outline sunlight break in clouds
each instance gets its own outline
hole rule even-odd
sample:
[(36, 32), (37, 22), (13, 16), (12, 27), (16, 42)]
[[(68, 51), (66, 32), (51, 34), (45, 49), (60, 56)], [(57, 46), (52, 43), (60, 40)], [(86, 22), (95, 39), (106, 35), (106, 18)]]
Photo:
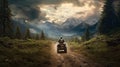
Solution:
[[(53, 8), (55, 7), (51, 5), (46, 5), (42, 7), (41, 6), (41, 11), (46, 13), (46, 19), (47, 17), (49, 21), (54, 21), (55, 23), (59, 23), (63, 22), (67, 19), (71, 17), (80, 18), (81, 17), (83, 19), (87, 17), (89, 13), (90, 14), (93, 14), (93, 10), (95, 9), (95, 6), (89, 6), (88, 4), (84, 4), (86, 5), (82, 7), (74, 6), (74, 4), (70, 3), (65, 3), (61, 4), (61, 5), (56, 8), (58, 9)], [(82, 12), (80, 13), (85, 12), (84, 14), (80, 14), (78, 13)]]
[[(67, 19), (72, 17), (75, 18), (79, 18), (83, 20), (86, 20), (86, 18), (92, 15), (94, 15), (95, 12), (97, 7), (93, 4), (91, 6), (90, 3), (92, 1), (89, 1), (83, 4), (85, 5), (82, 6), (77, 6), (72, 3), (63, 3), (59, 5), (55, 5), (51, 4), (52, 5), (48, 4), (50, 5), (39, 5), (41, 12), (46, 14), (46, 16), (45, 16), (48, 20), (48, 21), (52, 22), (53, 21), (56, 23), (61, 24), (67, 20)], [(99, 9), (98, 9), (99, 11), (101, 10)]]

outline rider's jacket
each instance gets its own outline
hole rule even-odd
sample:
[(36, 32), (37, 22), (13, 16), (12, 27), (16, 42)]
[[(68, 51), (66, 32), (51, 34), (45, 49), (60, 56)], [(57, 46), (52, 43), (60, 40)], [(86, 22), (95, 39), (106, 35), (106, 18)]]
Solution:
[(60, 43), (64, 43), (64, 40), (63, 39), (59, 39), (58, 43), (59, 42)]

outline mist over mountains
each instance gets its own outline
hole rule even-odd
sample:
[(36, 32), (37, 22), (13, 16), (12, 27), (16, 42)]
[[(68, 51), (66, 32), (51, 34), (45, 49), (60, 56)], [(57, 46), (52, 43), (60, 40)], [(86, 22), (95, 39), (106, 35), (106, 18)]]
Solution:
[(59, 38), (60, 36), (67, 37), (78, 36), (82, 36), (83, 35), (86, 28), (86, 25), (88, 24), (90, 27), (89, 28), (91, 32), (91, 34), (95, 33), (96, 32), (96, 28), (97, 24), (96, 22), (92, 22), (95, 23), (93, 25), (89, 25), (88, 23), (85, 23), (85, 21), (81, 21), (80, 19), (70, 18), (69, 19), (64, 22), (64, 23), (60, 25), (53, 22), (45, 21), (46, 22), (41, 22), (31, 23), (27, 22), (27, 23), (22, 19), (20, 19), (14, 20), (14, 24), (17, 25), (19, 25), (23, 33), (24, 33), (26, 28), (29, 27), (32, 34), (40, 34), (40, 33), (42, 30), (46, 33), (44, 34), (50, 38)]
[[(29, 28), (32, 34), (38, 34), (43, 30), (48, 37), (52, 38), (56, 38), (62, 36), (70, 37), (75, 36), (82, 36), (85, 30), (86, 26), (86, 24), (90, 25), (90, 29), (91, 33), (92, 34), (96, 32), (96, 27), (98, 19), (99, 20), (103, 4), (103, 1), (101, 0), (8, 0), (9, 2), (9, 6), (11, 10), (13, 16), (12, 17), (13, 21), (15, 26), (19, 26), (23, 34), (24, 33), (25, 33), (26, 28), (30, 27)], [(24, 22), (27, 20), (29, 22)]]

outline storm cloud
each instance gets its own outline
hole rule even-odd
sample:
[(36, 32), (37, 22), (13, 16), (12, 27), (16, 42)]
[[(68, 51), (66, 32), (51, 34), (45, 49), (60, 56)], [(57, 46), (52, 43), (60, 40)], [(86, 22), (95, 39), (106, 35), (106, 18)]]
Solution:
[[(39, 19), (40, 20), (41, 19), (45, 19), (43, 14), (40, 13), (42, 12), (38, 9), (37, 4), (40, 4), (40, 0), (9, 0), (10, 7), (12, 11), (12, 13), (15, 19), (16, 18), (20, 18), (32, 20)], [(43, 16), (42, 17), (42, 15), (43, 15)]]
[[(102, 4), (102, 0), (8, 0), (10, 5), (10, 7), (12, 11), (13, 17), (16, 18), (20, 18), (27, 19), (31, 21), (38, 20), (36, 21), (47, 20), (52, 19), (50, 18), (52, 17), (46, 17), (47, 15), (48, 14), (40, 9), (44, 7), (41, 6), (46, 5), (56, 5), (54, 6), (50, 6), (47, 8), (51, 7), (49, 8), (55, 8), (57, 12), (58, 10), (60, 10), (61, 7), (59, 6), (64, 3), (69, 3), (67, 4), (71, 3), (75, 5), (70, 8), (73, 9), (71, 8), (75, 6), (77, 7), (81, 7), (86, 6), (87, 3), (89, 7), (94, 6), (95, 6), (95, 9), (93, 10), (94, 14), (93, 14), (89, 14), (86, 18), (87, 21), (91, 15), (92, 15), (93, 18), (97, 17), (97, 20), (99, 15), (100, 15), (99, 12), (100, 9)], [(78, 15), (83, 15), (88, 12), (81, 12), (77, 11)], [(65, 19), (63, 19), (64, 21), (71, 16), (67, 16), (69, 17), (65, 17)], [(53, 20), (56, 20), (56, 18), (55, 19), (52, 18)], [(56, 17), (58, 16), (55, 16), (55, 18)], [(64, 16), (59, 16), (62, 17)], [(46, 7), (45, 9), (47, 9)], [(57, 14), (59, 13), (55, 13)], [(58, 19), (60, 17), (57, 18)], [(60, 22), (62, 22), (61, 20)]]
[[(103, 6), (103, 0), (8, 0), (9, 1), (10, 8), (12, 12), (12, 14), (13, 15), (12, 18), (13, 18), (13, 20), (18, 21), (16, 23), (21, 23), (24, 22), (24, 20), (27, 20), (32, 23), (28, 23), (29, 25), (32, 25), (33, 27), (32, 28), (30, 27), (30, 30), (32, 33), (39, 33), (40, 32), (40, 30), (44, 30), (45, 31), (45, 33), (49, 33), (49, 36), (55, 37), (54, 36), (61, 36), (61, 35), (68, 36), (69, 35), (69, 36), (76, 35), (76, 32), (71, 32), (71, 33), (70, 32), (66, 32), (66, 31), (64, 32), (64, 30), (61, 29), (62, 25), (64, 25), (64, 23), (67, 23), (67, 22), (65, 22), (66, 20), (70, 19), (71, 21), (70, 22), (68, 22), (68, 28), (70, 24), (71, 26), (74, 26), (79, 24), (82, 23), (82, 21), (85, 22), (91, 25), (94, 25), (99, 19), (100, 18), (100, 13), (101, 13), (102, 7)], [(75, 19), (75, 23), (74, 23), (74, 20), (72, 21), (72, 19)], [(62, 32), (58, 30), (62, 30)], [(73, 22), (73, 23), (70, 23), (70, 22)], [(57, 24), (54, 24), (54, 23), (57, 23)], [(23, 21), (21, 22), (21, 20)], [(64, 28), (64, 26), (63, 27)], [(33, 27), (35, 27), (33, 28)], [(61, 24), (62, 24), (62, 25)], [(60, 27), (60, 28), (59, 28)], [(70, 30), (71, 30), (71, 29)], [(68, 34), (69, 33), (69, 34)]]

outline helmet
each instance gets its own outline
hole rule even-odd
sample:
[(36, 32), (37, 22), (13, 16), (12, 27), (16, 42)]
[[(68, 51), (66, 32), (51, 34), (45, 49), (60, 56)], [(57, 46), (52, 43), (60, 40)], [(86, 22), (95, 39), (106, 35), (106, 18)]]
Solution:
[(61, 35), (60, 39), (63, 39)]

